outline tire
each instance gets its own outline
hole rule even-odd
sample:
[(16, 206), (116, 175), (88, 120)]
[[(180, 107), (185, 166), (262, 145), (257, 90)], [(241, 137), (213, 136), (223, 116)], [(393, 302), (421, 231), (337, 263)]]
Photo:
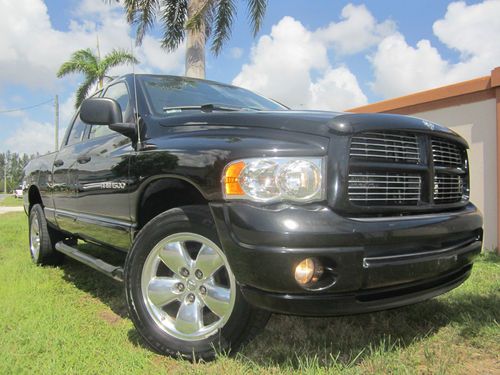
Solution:
[(158, 353), (193, 360), (213, 360), (217, 353), (235, 353), (241, 345), (250, 340), (268, 321), (270, 314), (249, 305), (243, 297), (220, 245), (211, 213), (207, 206), (186, 206), (167, 211), (154, 218), (140, 231), (126, 259), (125, 268), (125, 288), (128, 307), (131, 318), (137, 330), (147, 344)]
[(36, 204), (30, 209), (29, 224), (29, 242), (31, 258), (36, 265), (58, 265), (62, 263), (64, 259), (64, 255), (56, 251), (54, 247), (57, 242), (63, 239), (62, 234), (49, 226), (45, 217), (43, 209), (40, 204)]

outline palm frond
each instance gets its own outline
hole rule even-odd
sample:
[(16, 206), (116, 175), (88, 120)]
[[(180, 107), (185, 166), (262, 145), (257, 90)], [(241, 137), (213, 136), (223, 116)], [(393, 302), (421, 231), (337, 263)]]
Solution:
[(133, 54), (130, 53), (125, 50), (119, 49), (114, 49), (101, 60), (98, 66), (99, 73), (99, 77), (104, 77), (109, 69), (118, 65), (125, 64), (136, 64), (140, 62), (135, 58)]
[[(125, 9), (127, 22), (131, 24), (135, 24), (139, 21), (140, 7), (141, 0), (124, 0), (123, 5)], [(104, 0), (109, 3), (114, 0)]]
[(124, 4), (127, 16), (127, 21), (131, 24), (137, 25), (136, 34), (136, 44), (140, 45), (147, 31), (151, 29), (155, 23), (156, 17), (160, 7), (160, 0), (124, 0)]
[(172, 51), (176, 49), (184, 39), (185, 33), (185, 23), (188, 11), (188, 0), (163, 0), (161, 8), (161, 18), (163, 25), (163, 32), (162, 47), (166, 48), (167, 50)]
[(268, 2), (268, 0), (248, 0), (249, 19), (252, 29), (254, 37), (256, 36), (259, 31), (263, 21), (265, 14)]
[(219, 0), (217, 6), (215, 20), (215, 27), (213, 31), (214, 35), (213, 36), (212, 51), (215, 55), (219, 54), (225, 41), (230, 38), (231, 32), (231, 27), (233, 22), (233, 18), (236, 13), (236, 8), (233, 0)]
[(97, 80), (97, 78), (92, 76), (88, 76), (85, 80), (78, 88), (76, 95), (75, 108), (78, 108), (87, 96), (93, 84), (95, 84)]
[(68, 61), (62, 64), (57, 73), (57, 77), (60, 78), (66, 75), (73, 73), (93, 74), (97, 72), (97, 59), (93, 53), (91, 49), (82, 49), (73, 53)]
[(212, 30), (215, 18), (216, 1), (213, 1), (208, 8), (205, 13), (205, 35), (207, 39), (210, 38), (211, 34), (212, 34)]

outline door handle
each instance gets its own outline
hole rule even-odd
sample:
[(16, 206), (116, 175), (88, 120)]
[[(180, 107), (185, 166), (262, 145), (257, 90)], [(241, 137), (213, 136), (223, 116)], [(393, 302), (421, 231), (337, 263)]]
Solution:
[(58, 160), (55, 160), (53, 164), (55, 167), (59, 167), (63, 165), (64, 163), (65, 162), (61, 159), (56, 159)]
[(91, 160), (91, 156), (87, 155), (82, 155), (77, 158), (77, 162), (81, 164), (83, 164), (87, 163)]

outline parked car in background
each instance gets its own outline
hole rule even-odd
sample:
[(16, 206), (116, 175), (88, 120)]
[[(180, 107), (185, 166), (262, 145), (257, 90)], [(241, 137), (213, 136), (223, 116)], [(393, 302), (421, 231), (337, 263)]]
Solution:
[(24, 186), (20, 185), (13, 191), (13, 194), (14, 198), (23, 198), (23, 187)]
[[(347, 315), (393, 308), (426, 300), (453, 289), (465, 281), (482, 246), (482, 215), (469, 200), (469, 167), (466, 141), (447, 128), (417, 118), (383, 114), (358, 114), (317, 111), (294, 111), (242, 88), (214, 82), (181, 77), (150, 75), (127, 75), (115, 80), (81, 105), (68, 129), (59, 151), (32, 160), (25, 169), (27, 188), (23, 203), (29, 216), (31, 257), (36, 264), (60, 263), (64, 254), (124, 282), (129, 314), (143, 340), (157, 352), (189, 358), (213, 359), (217, 352), (235, 351), (265, 326), (270, 312), (315, 316)], [(78, 238), (126, 253), (125, 264), (111, 265), (75, 247)]]

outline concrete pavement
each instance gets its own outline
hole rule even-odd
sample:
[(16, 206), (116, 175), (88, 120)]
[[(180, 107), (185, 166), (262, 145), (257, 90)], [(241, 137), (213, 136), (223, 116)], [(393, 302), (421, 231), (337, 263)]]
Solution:
[[(12, 212), (23, 212), (25, 208), (21, 207), (0, 207), (0, 215), (5, 213)], [(8, 196), (10, 195), (8, 194), (0, 194), (0, 202)]]
[(24, 210), (24, 208), (22, 207), (0, 207), (0, 215), (5, 213), (12, 212), (23, 212)]

